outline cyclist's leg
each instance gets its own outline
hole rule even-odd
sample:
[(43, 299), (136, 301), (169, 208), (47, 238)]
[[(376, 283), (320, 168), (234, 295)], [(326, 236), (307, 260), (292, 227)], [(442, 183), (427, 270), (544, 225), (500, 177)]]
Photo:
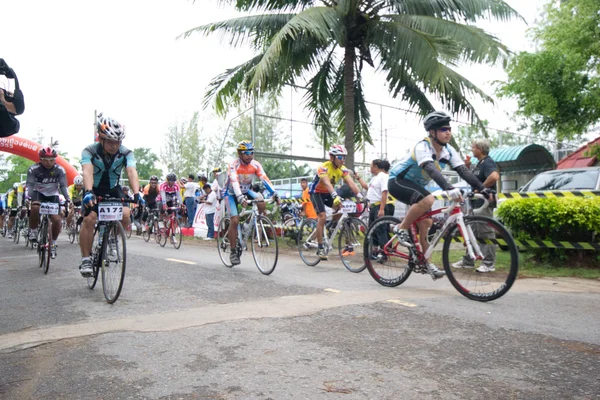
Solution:
[[(54, 242), (58, 237), (60, 233), (62, 226), (62, 217), (60, 212), (60, 210), (58, 215), (51, 215), (50, 218), (52, 222), (52, 238), (51, 243), (55, 243)], [(58, 203), (59, 201), (58, 197), (48, 197), (43, 201), (53, 202)]]
[(67, 227), (69, 230), (71, 226), (73, 221), (74, 213), (74, 204), (75, 203), (71, 202), (69, 204), (69, 210), (67, 218)]
[(408, 230), (410, 227), (417, 219), (430, 210), (434, 202), (434, 197), (425, 188), (418, 184), (409, 180), (395, 178), (397, 179), (389, 179), (388, 186), (389, 193), (402, 203), (409, 205), (409, 208), (404, 218), (398, 228)]
[(0, 208), (0, 229), (3, 229), (4, 225), (5, 215), (4, 209), (1, 205)]
[(29, 221), (30, 235), (30, 240), (37, 240), (37, 231), (38, 231), (40, 216), (39, 218), (40, 200), (40, 196), (39, 192), (35, 191), (31, 195), (31, 204)]
[(82, 258), (87, 258), (90, 256), (93, 242), (93, 235), (96, 222), (97, 218), (97, 206), (94, 206), (92, 210), (86, 215), (85, 215), (81, 226), (80, 237), (80, 247)]
[(326, 221), (326, 215), (325, 206), (326, 201), (328, 202), (327, 206), (333, 205), (333, 200), (329, 194), (314, 193), (310, 195), (311, 201), (315, 210), (317, 213), (317, 218), (316, 237), (319, 247), (322, 247), (323, 243), (323, 234)]
[(226, 198), (230, 216), (230, 222), (227, 235), (228, 235), (230, 246), (234, 255), (237, 242), (237, 230), (239, 222), (239, 218), (237, 210), (237, 201), (234, 195), (229, 194)]
[(13, 227), (17, 212), (17, 209), (11, 208), (9, 212), (9, 216), (8, 227), (9, 235), (13, 228)]
[[(484, 258), (482, 264), (487, 267), (493, 267), (495, 263), (496, 254), (495, 253), (495, 245), (493, 244), (479, 243), (479, 246), (483, 254)], [(484, 224), (475, 224), (474, 229), (474, 234), (477, 239), (494, 239), (496, 238), (494, 229)], [(493, 219), (493, 207), (487, 207), (473, 214), (488, 217)]]

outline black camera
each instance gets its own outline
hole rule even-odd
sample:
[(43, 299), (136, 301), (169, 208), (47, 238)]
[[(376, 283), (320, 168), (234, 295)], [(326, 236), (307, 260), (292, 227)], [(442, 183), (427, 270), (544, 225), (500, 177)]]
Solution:
[(20, 126), (20, 122), (14, 117), (17, 115), (21, 115), (25, 109), (23, 94), (20, 88), (17, 76), (13, 69), (8, 66), (4, 59), (0, 58), (0, 75), (6, 76), (6, 78), (14, 80), (15, 84), (14, 94), (11, 94), (4, 89), (2, 89), (5, 101), (0, 103), (0, 137), (6, 137), (18, 133)]

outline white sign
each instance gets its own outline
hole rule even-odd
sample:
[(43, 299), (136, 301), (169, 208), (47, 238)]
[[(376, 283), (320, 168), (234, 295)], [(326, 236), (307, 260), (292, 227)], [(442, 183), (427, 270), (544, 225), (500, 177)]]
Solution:
[(98, 208), (98, 216), (99, 221), (117, 221), (122, 220), (123, 216), (123, 207), (122, 203), (118, 203), (102, 202), (104, 203), (99, 203)]
[(46, 203), (41, 203), (39, 213), (45, 215), (58, 215), (59, 211), (59, 205), (60, 204), (56, 203), (44, 202)]
[(355, 203), (349, 200), (344, 200), (342, 203), (342, 212), (345, 213), (355, 213), (357, 208)]

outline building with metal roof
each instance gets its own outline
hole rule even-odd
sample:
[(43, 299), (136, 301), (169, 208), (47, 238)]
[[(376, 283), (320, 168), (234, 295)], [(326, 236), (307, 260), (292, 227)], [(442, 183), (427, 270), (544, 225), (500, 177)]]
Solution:
[(566, 157), (560, 160), (557, 164), (557, 169), (575, 168), (588, 167), (598, 165), (600, 165), (600, 159), (595, 156), (589, 157), (585, 156), (586, 151), (593, 145), (600, 145), (600, 136), (594, 140), (581, 147), (573, 153)]

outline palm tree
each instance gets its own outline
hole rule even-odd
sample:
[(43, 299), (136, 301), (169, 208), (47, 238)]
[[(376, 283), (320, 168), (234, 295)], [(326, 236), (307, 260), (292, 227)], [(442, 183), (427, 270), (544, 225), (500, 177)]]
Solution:
[(206, 35), (218, 32), (234, 46), (250, 45), (257, 53), (251, 59), (220, 74), (211, 81), (204, 99), (205, 107), (212, 103), (218, 113), (225, 114), (230, 107), (265, 93), (279, 93), (284, 85), (293, 84), (305, 88), (305, 104), (325, 136), (335, 131), (343, 133), (349, 153), (346, 163), (352, 169), (354, 162), (354, 150), (367, 142), (372, 143), (369, 131), (370, 118), (363, 89), (362, 71), (364, 63), (384, 74), (390, 95), (405, 101), (424, 114), (434, 109), (430, 97), (442, 102), (445, 108), (454, 114), (464, 112), (474, 121), (480, 121), (468, 97), (474, 94), (488, 101), (493, 100), (454, 69), (460, 63), (493, 63), (506, 60), (508, 49), (493, 36), (471, 24), (482, 18), (505, 20), (521, 17), (502, 0), (222, 0), (221, 3), (234, 4), (237, 10), (254, 14), (197, 27), (184, 32), (182, 36), (187, 37), (196, 32)]

